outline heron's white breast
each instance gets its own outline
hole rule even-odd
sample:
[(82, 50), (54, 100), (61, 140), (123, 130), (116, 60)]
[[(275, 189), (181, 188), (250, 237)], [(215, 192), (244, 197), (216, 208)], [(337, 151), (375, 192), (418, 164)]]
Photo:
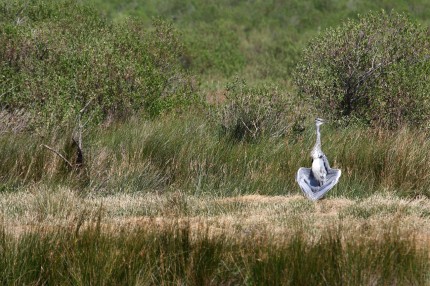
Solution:
[(324, 181), (326, 176), (326, 172), (323, 160), (321, 158), (317, 158), (313, 160), (312, 165), (312, 171), (315, 178), (319, 181)]

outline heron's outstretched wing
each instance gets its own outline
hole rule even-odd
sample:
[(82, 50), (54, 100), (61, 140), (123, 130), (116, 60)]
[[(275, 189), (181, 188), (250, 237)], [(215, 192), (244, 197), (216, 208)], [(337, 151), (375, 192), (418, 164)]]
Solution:
[(314, 177), (310, 168), (300, 168), (297, 173), (296, 177), (296, 181), (297, 181), (301, 189), (304, 193), (310, 200), (315, 201), (321, 198), (331, 189), (336, 185), (341, 175), (341, 170), (337, 169), (331, 169), (331, 168), (327, 170), (327, 180), (321, 187), (318, 182)]

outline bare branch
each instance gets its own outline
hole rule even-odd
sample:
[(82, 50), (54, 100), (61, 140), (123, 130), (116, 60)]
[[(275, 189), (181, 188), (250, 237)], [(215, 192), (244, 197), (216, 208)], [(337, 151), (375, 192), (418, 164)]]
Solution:
[(70, 161), (66, 159), (63, 155), (54, 149), (44, 144), (41, 145), (54, 153), (62, 159), (67, 163), (69, 167), (73, 169), (74, 167)]
[(78, 148), (78, 153), (81, 153), (82, 156), (83, 144), (82, 136), (83, 130), (84, 128), (89, 121), (89, 118), (87, 122), (83, 123), (82, 122), (82, 115), (86, 110), (87, 108), (94, 99), (94, 97), (92, 98), (90, 98), (83, 108), (79, 111), (78, 120), (77, 140), (73, 139), (77, 144)]
[(86, 109), (89, 105), (94, 99), (94, 97), (90, 99), (86, 104), (79, 112), (81, 115), (84, 111), (85, 112)]
[(82, 150), (83, 146), (82, 139), (82, 133), (83, 127), (81, 119), (81, 114), (79, 114), (78, 119), (78, 139), (77, 146), (78, 144), (78, 149)]

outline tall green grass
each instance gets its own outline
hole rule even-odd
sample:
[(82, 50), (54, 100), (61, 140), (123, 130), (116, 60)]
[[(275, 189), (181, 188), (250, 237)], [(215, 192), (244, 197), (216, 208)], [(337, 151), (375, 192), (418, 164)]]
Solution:
[(387, 230), (379, 240), (354, 233), (353, 237), (346, 237), (340, 226), (335, 226), (325, 232), (319, 237), (311, 237), (299, 229), (288, 238), (275, 240), (269, 234), (255, 237), (232, 238), (225, 234), (211, 235), (208, 228), (200, 223), (195, 231), (188, 221), (156, 226), (155, 222), (146, 226), (137, 226), (133, 229), (103, 230), (101, 215), (88, 225), (83, 226), (78, 222), (68, 228), (46, 229), (33, 229), (17, 237), (8, 234), (3, 227), (0, 233), (0, 281), (2, 285), (120, 285), (169, 285), (173, 284), (200, 285), (350, 285), (423, 285), (428, 282), (425, 275), (429, 269), (428, 253), (419, 249), (413, 237), (398, 232), (395, 226)]
[[(307, 123), (305, 131), (291, 134), (284, 138), (268, 138), (253, 142), (233, 142), (223, 137), (218, 125), (198, 114), (164, 116), (162, 120), (150, 121), (139, 119), (126, 123), (119, 123), (107, 128), (95, 128), (84, 135), (85, 168), (80, 174), (70, 169), (58, 156), (40, 145), (48, 144), (71, 159), (76, 151), (68, 146), (71, 142), (69, 131), (43, 137), (20, 134), (3, 135), (0, 139), (0, 181), (4, 190), (20, 185), (40, 182), (50, 184), (65, 184), (77, 189), (90, 191), (95, 190), (108, 193), (125, 192), (161, 192), (179, 189), (190, 194), (214, 193), (218, 195), (259, 194), (274, 195), (300, 193), (295, 181), (295, 174), (299, 167), (311, 165), (309, 153), (314, 143), (315, 137), (313, 123)], [(408, 197), (429, 196), (428, 186), (430, 179), (428, 175), (430, 147), (425, 132), (408, 129), (403, 129), (397, 132), (364, 129), (360, 127), (340, 128), (324, 125), (322, 129), (323, 148), (333, 167), (343, 170), (339, 185), (328, 194), (334, 197), (342, 196), (352, 198), (365, 197), (378, 192), (389, 192)]]

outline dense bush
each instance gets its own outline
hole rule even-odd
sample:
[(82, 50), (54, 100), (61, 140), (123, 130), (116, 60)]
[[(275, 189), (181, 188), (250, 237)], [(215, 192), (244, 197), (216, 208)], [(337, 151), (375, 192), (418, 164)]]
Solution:
[(86, 114), (92, 118), (100, 120), (108, 116), (121, 117), (143, 109), (153, 116), (191, 100), (194, 84), (184, 67), (186, 51), (172, 25), (162, 21), (154, 21), (153, 26), (147, 29), (135, 21), (127, 21), (121, 24), (113, 24), (106, 21), (95, 11), (74, 1), (39, 0), (28, 2), (0, 0), (0, 7), (0, 108), (12, 111), (18, 109), (32, 113), (39, 123), (55, 123), (67, 121), (76, 117), (77, 112), (87, 105)]
[(314, 39), (306, 50), (295, 74), (295, 79), (301, 94), (305, 97), (313, 99), (316, 106), (325, 116), (340, 119), (348, 119), (355, 118), (370, 124), (393, 128), (397, 127), (405, 123), (417, 126), (430, 118), (430, 104), (428, 100), (430, 92), (430, 82), (428, 78), (430, 71), (430, 43), (428, 31), (408, 19), (405, 15), (396, 13), (387, 13), (383, 11), (378, 13), (370, 13), (361, 17), (356, 21), (348, 21), (341, 26), (333, 29), (329, 29)]
[(277, 88), (265, 86), (249, 87), (244, 80), (237, 78), (228, 85), (225, 95), (225, 102), (216, 110), (216, 116), (222, 128), (223, 133), (229, 137), (236, 140), (247, 140), (245, 141), (260, 139), (263, 137), (277, 137), (285, 135), (300, 119), (299, 113), (287, 95), (280, 92)]

